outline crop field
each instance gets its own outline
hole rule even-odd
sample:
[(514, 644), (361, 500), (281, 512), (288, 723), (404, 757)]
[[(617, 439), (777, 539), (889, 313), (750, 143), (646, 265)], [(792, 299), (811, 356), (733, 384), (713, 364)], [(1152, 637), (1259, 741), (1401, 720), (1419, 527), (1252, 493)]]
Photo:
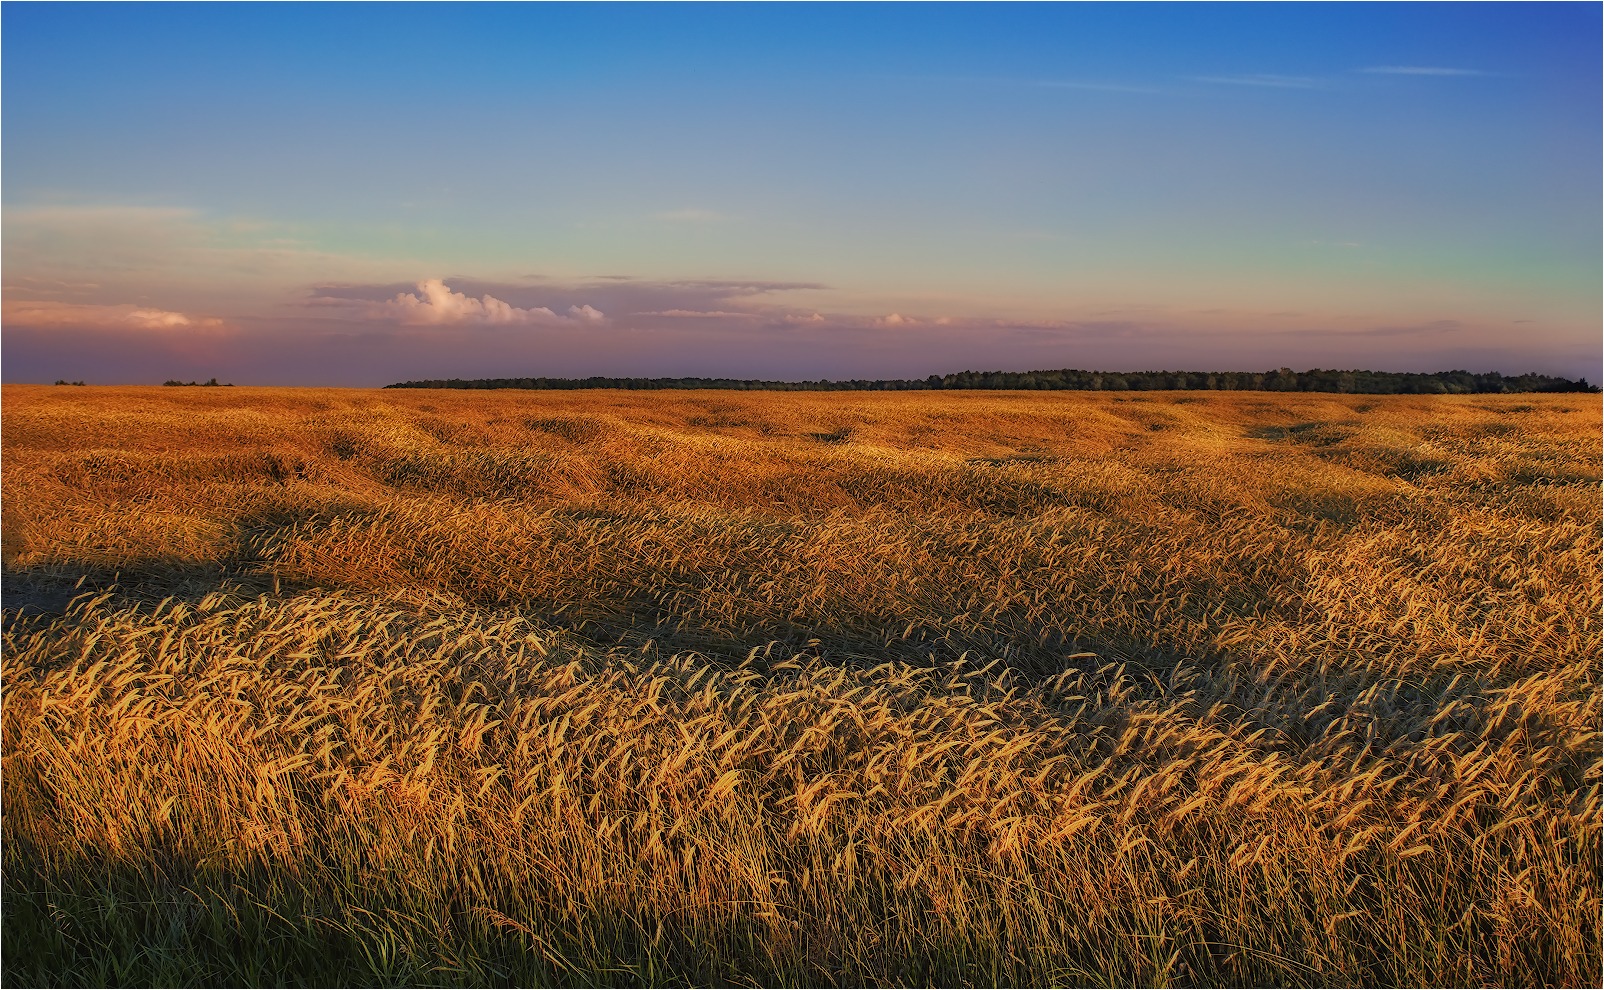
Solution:
[(3, 980), (10, 985), (1598, 985), (1601, 965), (1601, 404), (1595, 395), (1366, 396), (1269, 393), (1005, 393), (472, 392), (6, 386), (4, 391)]

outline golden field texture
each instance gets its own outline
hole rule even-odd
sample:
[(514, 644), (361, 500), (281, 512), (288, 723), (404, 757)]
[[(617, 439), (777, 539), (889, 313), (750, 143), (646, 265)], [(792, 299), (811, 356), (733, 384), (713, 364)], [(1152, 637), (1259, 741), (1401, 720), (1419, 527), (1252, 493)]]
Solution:
[(1595, 395), (1396, 397), (1276, 394), (498, 392), (6, 387), (4, 394), (4, 979), (12, 983), (1135, 985), (1596, 985), (1600, 976), (1600, 403)]

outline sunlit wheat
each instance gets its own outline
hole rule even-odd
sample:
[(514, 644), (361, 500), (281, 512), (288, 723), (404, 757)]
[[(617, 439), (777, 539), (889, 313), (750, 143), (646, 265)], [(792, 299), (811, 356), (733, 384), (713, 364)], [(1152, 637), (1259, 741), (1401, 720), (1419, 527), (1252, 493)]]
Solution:
[(7, 388), (5, 395), (4, 885), (6, 978), (19, 982), (525, 983), (1594, 985), (1600, 968), (1600, 415), (1592, 397), (1487, 397), (407, 393)]

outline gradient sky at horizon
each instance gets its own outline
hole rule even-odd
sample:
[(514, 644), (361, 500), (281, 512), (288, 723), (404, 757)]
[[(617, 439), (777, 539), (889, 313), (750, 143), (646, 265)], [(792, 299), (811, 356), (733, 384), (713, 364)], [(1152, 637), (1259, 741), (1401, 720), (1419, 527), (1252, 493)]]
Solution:
[(1599, 4), (639, 5), (7, 4), (2, 8), (3, 380), (144, 383), (215, 376), (242, 384), (374, 385), (414, 378), (708, 374), (782, 379), (916, 377), (971, 368), (1492, 370), (1600, 377), (1601, 11)]

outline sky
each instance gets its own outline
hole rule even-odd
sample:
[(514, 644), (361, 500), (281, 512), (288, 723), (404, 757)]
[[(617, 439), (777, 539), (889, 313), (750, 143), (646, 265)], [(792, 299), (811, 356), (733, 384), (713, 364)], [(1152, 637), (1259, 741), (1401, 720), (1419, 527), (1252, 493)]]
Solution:
[(552, 376), (728, 376), (789, 380), (911, 377), (971, 370), (1263, 370), (1280, 367), (1601, 375), (1601, 5), (1597, 4), (401, 4), (50, 4), (11, 1), (0, 7), (0, 367), (5, 382), (154, 383), (215, 377), (240, 384), (374, 386), (411, 379)]

